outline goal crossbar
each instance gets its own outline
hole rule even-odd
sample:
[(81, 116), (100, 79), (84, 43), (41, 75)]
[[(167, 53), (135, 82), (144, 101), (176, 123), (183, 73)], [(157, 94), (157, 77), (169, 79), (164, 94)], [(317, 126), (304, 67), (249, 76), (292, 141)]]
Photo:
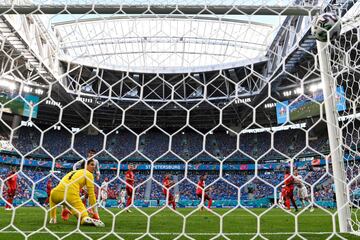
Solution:
[(211, 14), (242, 15), (272, 15), (313, 16), (320, 12), (321, 8), (317, 6), (274, 6), (244, 5), (164, 5), (139, 5), (91, 4), (58, 4), (52, 5), (48, 4), (40, 5), (34, 4), (20, 5), (0, 4), (0, 14), (82, 14), (147, 14), (186, 14), (207, 15)]

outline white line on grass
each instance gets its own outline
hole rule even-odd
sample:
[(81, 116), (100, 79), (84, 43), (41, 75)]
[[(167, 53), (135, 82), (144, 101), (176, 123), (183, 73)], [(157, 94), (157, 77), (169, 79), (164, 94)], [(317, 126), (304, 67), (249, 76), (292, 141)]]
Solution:
[[(261, 232), (262, 235), (292, 235), (295, 233), (293, 232), (283, 232), (271, 233)], [(318, 235), (331, 234), (334, 232), (298, 232), (298, 234), (303, 235), (301, 234)], [(145, 233), (141, 232), (114, 232), (115, 234), (122, 235), (142, 235)], [(225, 232), (222, 234), (227, 235), (232, 235), (236, 236), (243, 235), (255, 235), (256, 233), (257, 232), (250, 233), (246, 232), (242, 233), (227, 233)], [(149, 232), (150, 234), (155, 235), (179, 235), (183, 233), (179, 233), (169, 232), (170, 233), (162, 232), (158, 233), (154, 232)], [(191, 235), (197, 235), (202, 236), (200, 235), (209, 236), (216, 235), (219, 233), (191, 233), (187, 232), (186, 234)], [(91, 235), (108, 233), (106, 232), (87, 232), (81, 231), (82, 233)], [(69, 232), (65, 232), (51, 231), (52, 233), (57, 234), (66, 234)], [(19, 233), (16, 231), (0, 231), (0, 233)], [(49, 232), (45, 231), (40, 231), (35, 234), (49, 234)], [(33, 233), (33, 231), (22, 231), (23, 233), (28, 234)]]

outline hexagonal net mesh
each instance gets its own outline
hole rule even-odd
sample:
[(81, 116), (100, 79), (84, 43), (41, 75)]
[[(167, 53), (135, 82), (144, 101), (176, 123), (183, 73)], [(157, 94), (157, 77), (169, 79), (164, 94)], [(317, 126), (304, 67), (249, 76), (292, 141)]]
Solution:
[(230, 1), (222, 0), (209, 2), (199, 1), (85, 1), (5, 0), (0, 3), (0, 152), (0, 215), (0, 238), (39, 239), (149, 239), (286, 239), (291, 238), (314, 239), (351, 239), (360, 232), (359, 116), (359, 1)]

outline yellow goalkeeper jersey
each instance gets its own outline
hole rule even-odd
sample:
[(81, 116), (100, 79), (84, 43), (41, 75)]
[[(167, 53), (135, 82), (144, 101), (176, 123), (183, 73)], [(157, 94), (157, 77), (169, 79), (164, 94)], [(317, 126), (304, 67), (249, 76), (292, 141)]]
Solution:
[(65, 192), (65, 191), (67, 187), (67, 197), (80, 197), (80, 189), (81, 189), (85, 186), (86, 186), (88, 194), (89, 201), (91, 206), (95, 205), (96, 201), (96, 199), (94, 189), (94, 177), (92, 173), (87, 170), (82, 169), (78, 170), (75, 170), (70, 172), (63, 177), (61, 181), (52, 191)]

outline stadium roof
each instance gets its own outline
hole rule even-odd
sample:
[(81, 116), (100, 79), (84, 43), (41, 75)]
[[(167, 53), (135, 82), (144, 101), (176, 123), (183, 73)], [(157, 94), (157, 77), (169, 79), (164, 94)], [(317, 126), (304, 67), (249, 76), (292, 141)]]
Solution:
[(265, 60), (266, 51), (272, 40), (273, 26), (268, 24), (248, 21), (229, 19), (221, 19), (214, 17), (167, 16), (165, 17), (157, 16), (116, 17), (102, 18), (57, 22), (54, 26), (60, 40), (59, 58), (64, 61), (106, 69), (135, 72), (154, 73), (170, 73), (208, 71), (247, 65)]

